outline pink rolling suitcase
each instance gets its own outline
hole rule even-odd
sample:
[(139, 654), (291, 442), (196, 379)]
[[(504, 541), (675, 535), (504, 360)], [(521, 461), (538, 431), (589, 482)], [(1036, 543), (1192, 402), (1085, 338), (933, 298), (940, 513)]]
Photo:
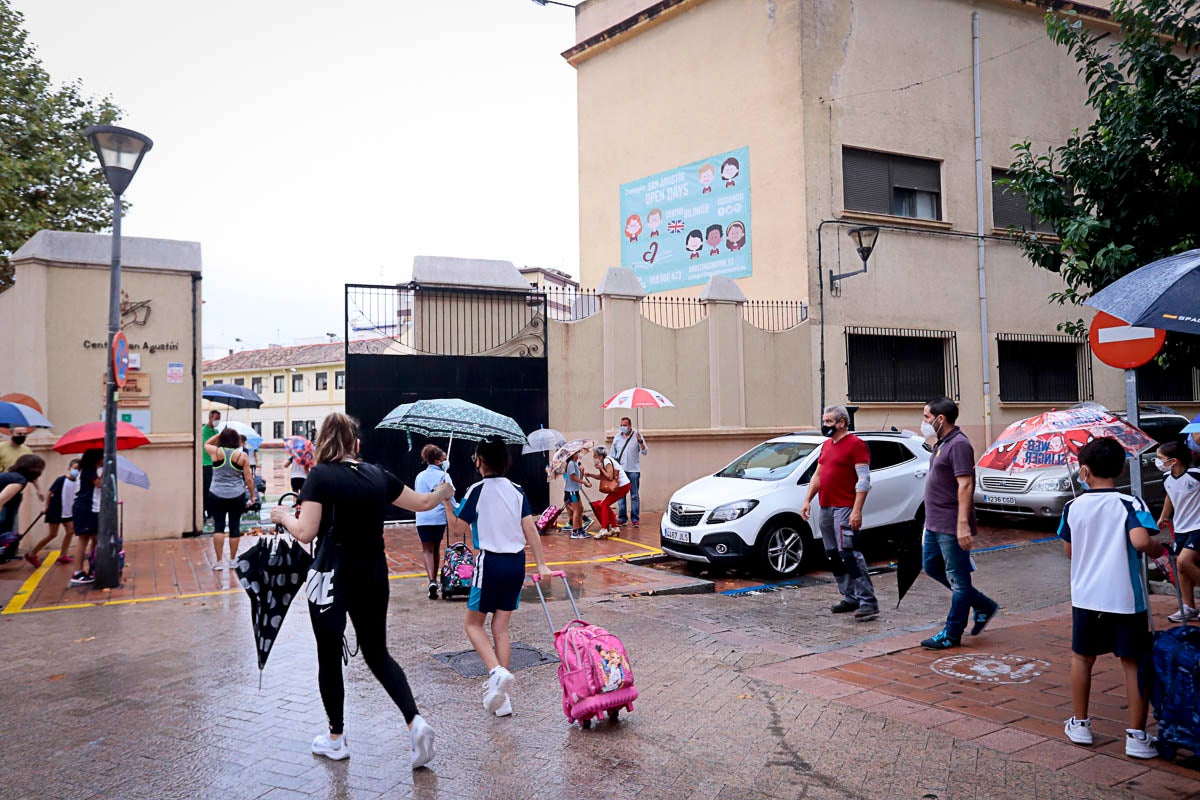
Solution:
[(541, 587), (539, 573), (531, 576), (543, 607), (560, 661), (558, 675), (562, 690), (563, 711), (570, 723), (578, 722), (585, 729), (590, 727), (592, 719), (607, 714), (610, 720), (617, 721), (621, 708), (631, 712), (638, 695), (631, 666), (624, 645), (618, 637), (604, 629), (579, 619), (579, 613), (564, 572), (555, 570), (554, 575), (562, 578), (575, 616), (563, 629), (556, 631)]

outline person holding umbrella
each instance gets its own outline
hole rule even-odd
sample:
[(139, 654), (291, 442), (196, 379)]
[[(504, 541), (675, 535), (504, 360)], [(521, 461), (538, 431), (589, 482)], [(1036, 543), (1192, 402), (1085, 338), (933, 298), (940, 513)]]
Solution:
[[(430, 510), (452, 497), (454, 491), (448, 483), (439, 483), (431, 493), (418, 493), (408, 488), (394, 475), (383, 468), (358, 460), (358, 423), (348, 416), (335, 412), (323, 420), (316, 447), (316, 463), (304, 484), (298, 516), (282, 505), (272, 509), (271, 520), (304, 544), (328, 536), (319, 547), (335, 546), (337, 554), (337, 578), (332, 585), (336, 600), (354, 626), (360, 650), (369, 668), (402, 712), (412, 735), (412, 769), (426, 765), (434, 756), (434, 731), (419, 713), (404, 671), (387, 651), (386, 632), (389, 587), (383, 537), (384, 514), (389, 504), (414, 512)], [(313, 739), (312, 752), (338, 761), (349, 756), (343, 717), (344, 689), (342, 671), (343, 637), (330, 626), (319, 623), (316, 615), (310, 615), (317, 644), (319, 689), (328, 719), (328, 732)]]
[[(240, 519), (247, 506), (244, 492), (249, 491), (249, 505), (256, 503), (257, 494), (248, 456), (240, 449), (241, 438), (235, 429), (227, 427), (205, 442), (205, 449), (213, 460), (214, 469), (210, 492), (210, 507), (214, 521), (215, 570), (222, 570), (237, 557), (238, 541), (241, 535)], [(227, 519), (229, 524), (230, 562), (222, 562)]]
[[(203, 511), (204, 517), (208, 518), (212, 516), (209, 499), (209, 494), (213, 473), (213, 464), (212, 457), (206, 448), (202, 446), (202, 467)], [(214, 409), (209, 411), (207, 421), (201, 430), (201, 443), (207, 442), (218, 433), (222, 414), (219, 410)]]

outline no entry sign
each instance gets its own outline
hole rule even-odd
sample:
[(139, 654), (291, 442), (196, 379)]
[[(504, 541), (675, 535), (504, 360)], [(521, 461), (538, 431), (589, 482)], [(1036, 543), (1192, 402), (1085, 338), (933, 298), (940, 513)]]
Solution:
[(1098, 312), (1089, 330), (1089, 343), (1092, 350), (1103, 363), (1119, 369), (1134, 369), (1147, 363), (1158, 354), (1165, 340), (1166, 331), (1151, 328), (1133, 327), (1126, 322), (1105, 312)]

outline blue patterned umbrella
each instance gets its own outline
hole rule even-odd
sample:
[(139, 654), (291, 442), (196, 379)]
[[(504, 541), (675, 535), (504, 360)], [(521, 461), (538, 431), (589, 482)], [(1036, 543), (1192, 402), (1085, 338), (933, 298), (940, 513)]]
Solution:
[(460, 438), (472, 441), (479, 441), (493, 435), (499, 436), (505, 441), (512, 444), (527, 445), (528, 441), (520, 426), (511, 418), (459, 399), (434, 399), (405, 404), (396, 407), (377, 425), (376, 429), (392, 429), (415, 433), (431, 438)]

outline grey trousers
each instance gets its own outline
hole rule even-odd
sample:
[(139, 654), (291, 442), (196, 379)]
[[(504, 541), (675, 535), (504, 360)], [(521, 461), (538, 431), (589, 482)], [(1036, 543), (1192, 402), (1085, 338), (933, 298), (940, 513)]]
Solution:
[(850, 508), (822, 508), (820, 515), (820, 528), (825, 549), (839, 589), (846, 600), (868, 608), (877, 608), (878, 604), (865, 560), (855, 546), (854, 538), (856, 534), (849, 526)]

